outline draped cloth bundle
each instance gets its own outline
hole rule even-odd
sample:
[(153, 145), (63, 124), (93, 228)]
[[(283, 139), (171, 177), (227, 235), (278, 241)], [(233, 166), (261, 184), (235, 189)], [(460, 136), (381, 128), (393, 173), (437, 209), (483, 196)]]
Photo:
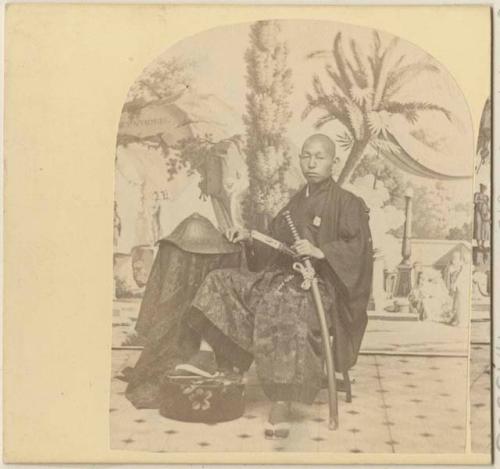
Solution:
[(168, 375), (178, 363), (184, 361), (198, 349), (200, 339), (184, 322), (184, 317), (199, 287), (207, 274), (213, 270), (224, 267), (240, 267), (241, 248), (229, 242), (213, 225), (208, 219), (195, 213), (185, 219), (166, 237), (159, 241), (159, 248), (147, 283), (136, 326), (136, 332), (144, 343), (144, 348), (134, 368), (126, 368), (122, 373), (129, 384), (125, 394), (136, 408), (158, 408), (160, 404), (160, 384), (164, 376)]

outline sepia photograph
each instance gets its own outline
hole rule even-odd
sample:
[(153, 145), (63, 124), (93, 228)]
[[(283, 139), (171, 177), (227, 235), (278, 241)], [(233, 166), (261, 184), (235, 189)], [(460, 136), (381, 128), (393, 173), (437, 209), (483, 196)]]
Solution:
[(115, 162), (113, 320), (110, 432), (111, 449), (159, 452), (229, 452), (442, 453), (491, 453), (490, 387), (490, 187), (491, 117), (489, 89), (484, 89), (484, 108), (480, 122), (472, 122), (470, 107), (452, 75), (437, 60), (416, 45), (381, 31), (337, 22), (271, 19), (219, 27), (183, 39), (150, 63), (130, 86), (118, 125)]
[(493, 23), (500, 18), (489, 5), (390, 5), (181, 4), (13, 3), (5, 7), (4, 182), (3, 461), (16, 464), (224, 464), (489, 465), (498, 447), (495, 410), (500, 382), (495, 374), (494, 356), (500, 350), (494, 340), (492, 305), (495, 213), (494, 155)]

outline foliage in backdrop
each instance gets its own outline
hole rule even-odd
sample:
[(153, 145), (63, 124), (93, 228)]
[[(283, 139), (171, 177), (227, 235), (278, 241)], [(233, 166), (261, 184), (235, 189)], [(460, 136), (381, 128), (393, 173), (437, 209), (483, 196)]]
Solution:
[(248, 89), (246, 111), (244, 118), (246, 129), (246, 145), (245, 149), (249, 180), (249, 192), (243, 203), (243, 215), (247, 225), (265, 230), (271, 220), (291, 196), (285, 181), (286, 174), (290, 167), (291, 151), (286, 139), (287, 126), (292, 115), (288, 100), (292, 88), (291, 69), (287, 66), (288, 46), (280, 37), (281, 28), (278, 21), (259, 21), (252, 25), (250, 31), (250, 45), (245, 55)]

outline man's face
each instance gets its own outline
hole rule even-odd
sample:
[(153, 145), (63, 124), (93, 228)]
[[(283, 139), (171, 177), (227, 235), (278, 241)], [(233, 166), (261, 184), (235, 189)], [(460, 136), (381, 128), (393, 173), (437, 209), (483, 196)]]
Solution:
[(324, 147), (321, 142), (315, 141), (306, 143), (303, 148), (300, 157), (300, 164), (302, 172), (308, 183), (317, 183), (322, 181), (332, 175), (332, 169), (334, 161), (334, 156), (326, 152)]

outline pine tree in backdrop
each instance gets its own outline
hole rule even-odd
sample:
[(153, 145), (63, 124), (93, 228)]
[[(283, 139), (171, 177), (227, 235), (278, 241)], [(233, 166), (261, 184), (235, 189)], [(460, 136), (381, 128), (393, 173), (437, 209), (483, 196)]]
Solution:
[(286, 42), (280, 39), (281, 28), (277, 21), (259, 21), (252, 25), (250, 33), (250, 46), (245, 55), (247, 66), (247, 81), (248, 89), (245, 120), (247, 141), (245, 150), (249, 177), (249, 191), (243, 205), (244, 218), (247, 225), (262, 230), (266, 230), (270, 221), (289, 199), (290, 194), (285, 182), (285, 176), (290, 166), (290, 149), (285, 137), (286, 129), (292, 115), (287, 97), (292, 93), (291, 70), (287, 65), (288, 50)]

